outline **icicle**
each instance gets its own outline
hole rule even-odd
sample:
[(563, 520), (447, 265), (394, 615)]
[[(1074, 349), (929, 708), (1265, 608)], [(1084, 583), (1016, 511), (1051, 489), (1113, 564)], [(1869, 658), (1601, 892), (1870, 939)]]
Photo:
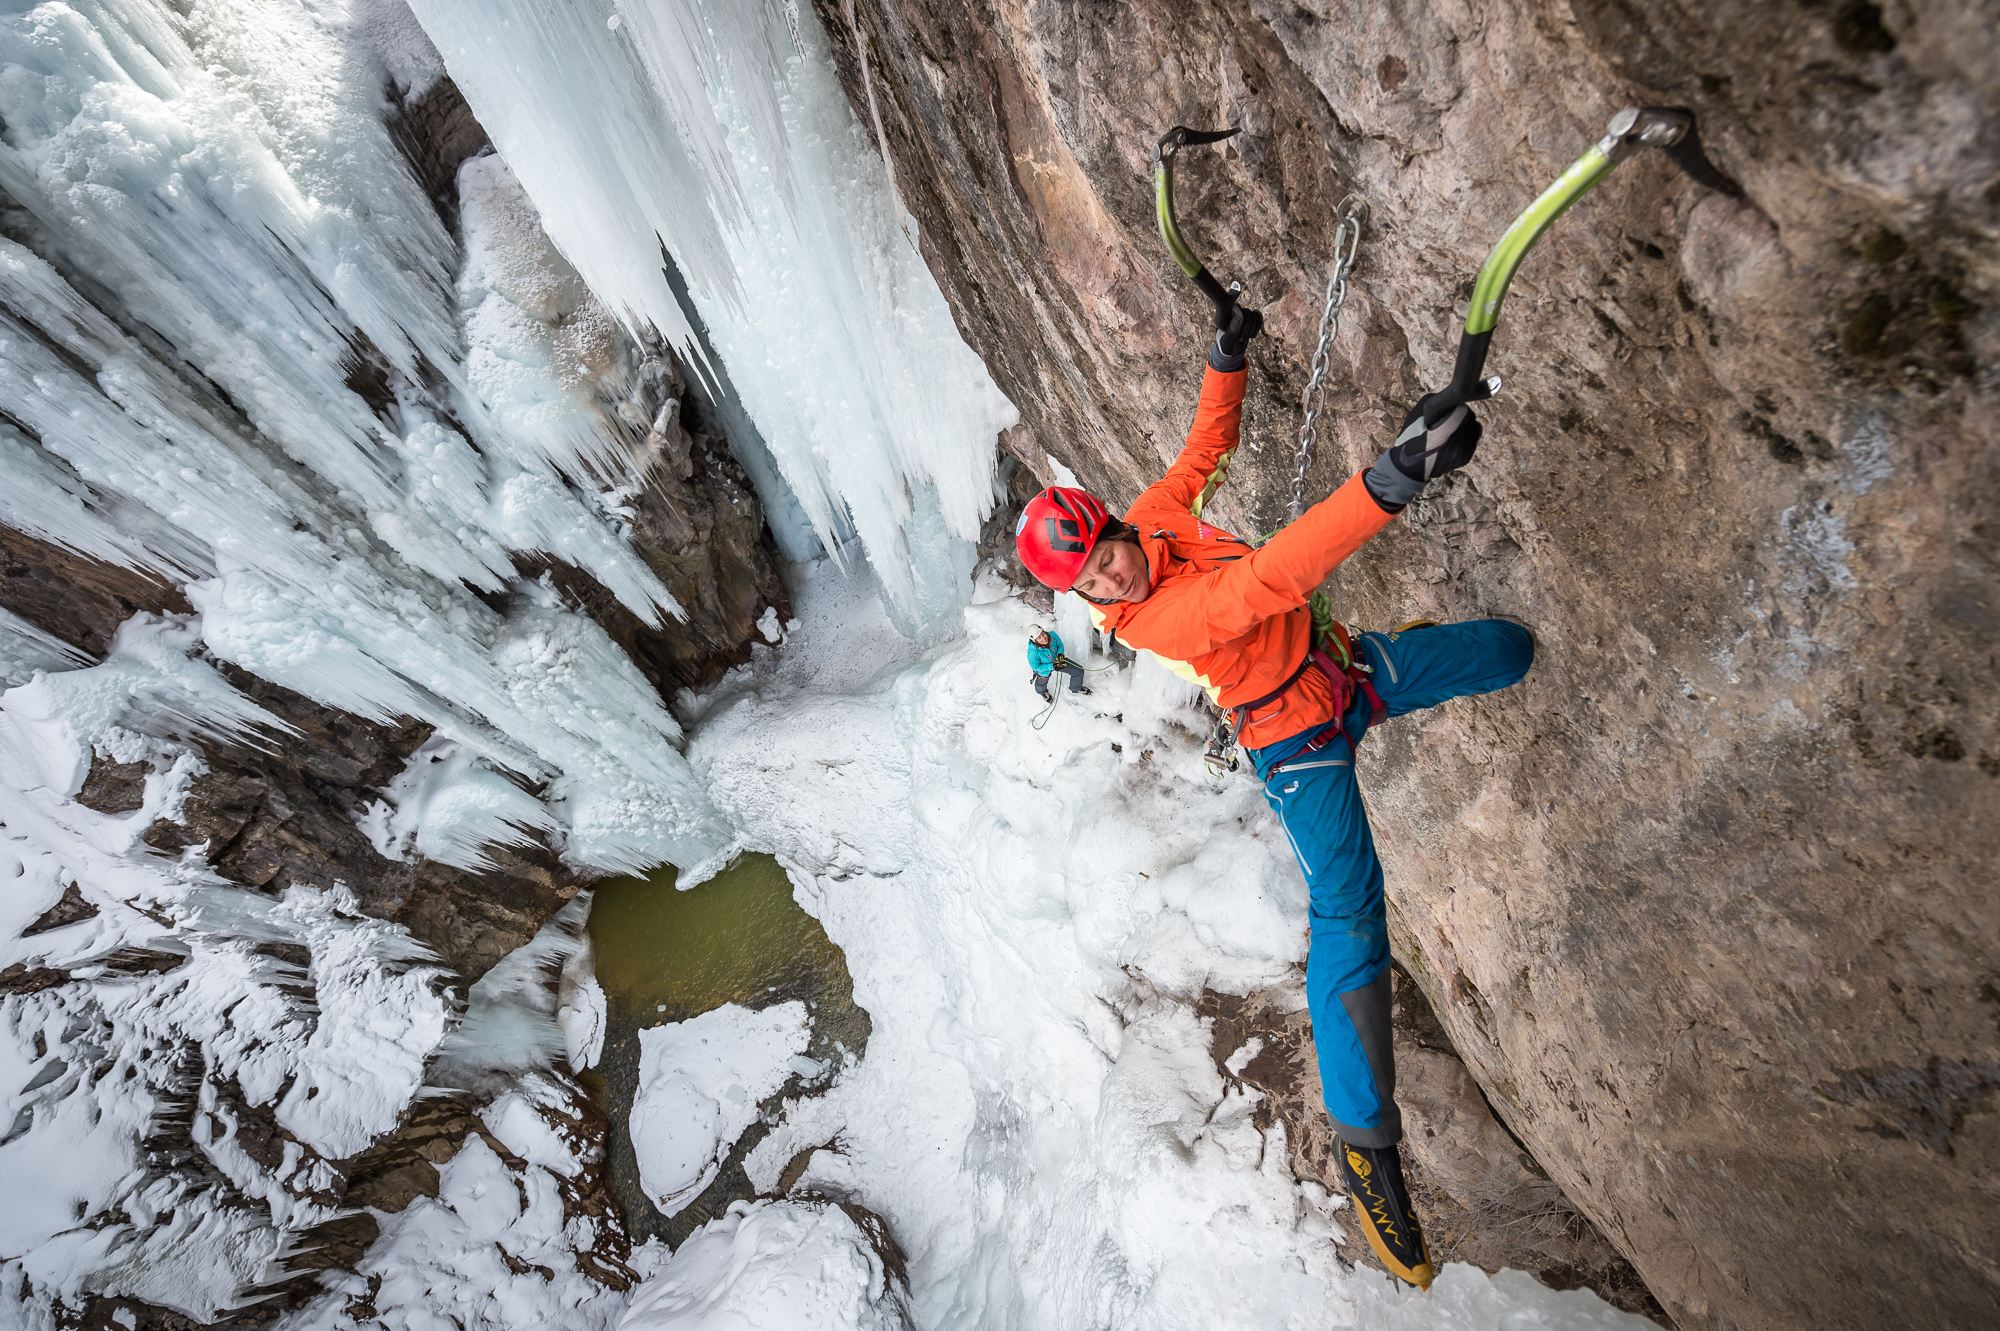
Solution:
[[(567, 855), (609, 869), (704, 863), (726, 842), (676, 748), (680, 730), (635, 666), (597, 625), (516, 577), (513, 551), (547, 551), (588, 571), (648, 624), (681, 613), (656, 576), (583, 493), (619, 455), (615, 431), (593, 438), (579, 395), (594, 351), (587, 296), (536, 243), (531, 217), (481, 218), (482, 245), (455, 287), (456, 249), (388, 137), (378, 65), (330, 18), (299, 7), (216, 0), (176, 13), (158, 0), (84, 0), (0, 16), (0, 181), (41, 254), (0, 239), (0, 469), (0, 520), (89, 556), (188, 579), (208, 650), (263, 677), (367, 718), (420, 717), (492, 766), (548, 782)], [(494, 296), (527, 298), (538, 280), (564, 289), (552, 322), (531, 330), (522, 362), (569, 411), (533, 422), (499, 393), (493, 411), (465, 367), (460, 330)], [(366, 402), (349, 383), (370, 366), (395, 400)], [(503, 796), (516, 815), (487, 823), (546, 826)], [(504, 613), (472, 592), (516, 592)], [(498, 355), (503, 338), (474, 336), (475, 349)]]
[[(485, 127), (542, 211), (544, 226), (590, 285), (635, 324), (652, 324), (699, 359), (692, 330), (661, 269), (662, 242), (685, 275), (692, 300), (778, 467), (822, 542), (834, 549), (850, 521), (907, 629), (962, 603), (969, 592), (957, 558), (932, 558), (944, 541), (972, 542), (991, 503), (996, 434), (1018, 418), (957, 332), (940, 291), (903, 233), (886, 170), (835, 82), (825, 36), (815, 17), (772, 0), (711, 4), (688, 0), (625, 6), (602, 0), (550, 6), (537, 0), (417, 0), (413, 6)], [(761, 489), (773, 512), (785, 501)]]

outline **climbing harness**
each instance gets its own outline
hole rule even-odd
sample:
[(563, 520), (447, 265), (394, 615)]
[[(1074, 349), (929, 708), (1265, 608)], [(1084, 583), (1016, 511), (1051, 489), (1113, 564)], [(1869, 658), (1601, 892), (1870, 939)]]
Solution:
[[(1316, 626), (1313, 643), (1291, 674), (1268, 694), (1225, 711), (1212, 728), (1203, 761), (1212, 776), (1220, 779), (1239, 768), (1238, 741), (1248, 716), (1279, 700), (1312, 668), (1317, 667), (1327, 678), (1334, 697), (1334, 715), (1299, 753), (1316, 752), (1337, 737), (1344, 735), (1344, 718), (1357, 688), (1370, 701), (1370, 728), (1387, 720), (1386, 708), (1372, 684), (1373, 668), (1361, 660), (1352, 645), (1358, 631), (1333, 620), (1323, 632)], [(1330, 653), (1338, 651), (1338, 660)]]
[(1490, 398), (1502, 388), (1500, 377), (1482, 378), (1487, 351), (1508, 286), (1528, 253), (1555, 220), (1638, 147), (1659, 147), (1695, 182), (1734, 197), (1743, 194), (1739, 185), (1720, 174), (1705, 158), (1692, 112), (1681, 108), (1627, 107), (1611, 118), (1606, 135), (1582, 155), (1515, 220), (1497, 242), (1477, 276), (1451, 379), (1446, 388), (1423, 399), (1420, 412), (1399, 435), (1397, 444), (1405, 443), (1440, 424), (1458, 406)]
[(1367, 210), (1366, 200), (1349, 194), (1335, 210), (1340, 220), (1335, 234), (1333, 261), (1327, 285), (1309, 381), (1304, 391), (1296, 473), (1293, 482), (1288, 518), (1294, 522), (1303, 515), (1305, 486), (1316, 436), (1316, 415), (1323, 406), (1330, 347), (1338, 332), (1340, 316), (1347, 292), (1347, 275), (1357, 257), (1362, 231), (1361, 215)]

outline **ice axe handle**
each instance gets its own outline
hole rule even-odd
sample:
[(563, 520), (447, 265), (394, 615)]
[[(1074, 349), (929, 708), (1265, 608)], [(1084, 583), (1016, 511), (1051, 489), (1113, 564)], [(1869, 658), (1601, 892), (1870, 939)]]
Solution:
[(1459, 342), (1453, 375), (1448, 385), (1426, 401), (1424, 415), (1425, 429), (1435, 428), (1458, 406), (1489, 399), (1499, 390), (1501, 379), (1483, 377), (1483, 370), (1493, 330), (1489, 329), (1478, 333), (1463, 333)]
[(1205, 296), (1220, 310), (1236, 302), (1237, 294), (1227, 289), (1212, 275), (1179, 234), (1174, 207), (1173, 182), (1173, 159), (1181, 148), (1222, 142), (1241, 132), (1238, 128), (1215, 131), (1200, 131), (1176, 125), (1156, 142), (1152, 155), (1156, 200), (1156, 217), (1161, 236), (1177, 263)]

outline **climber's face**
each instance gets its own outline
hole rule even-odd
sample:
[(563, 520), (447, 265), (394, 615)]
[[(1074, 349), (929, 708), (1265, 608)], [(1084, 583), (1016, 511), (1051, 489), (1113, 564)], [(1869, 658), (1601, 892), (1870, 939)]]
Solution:
[(1075, 592), (1098, 602), (1131, 602), (1144, 600), (1150, 591), (1150, 570), (1142, 549), (1135, 543), (1125, 540), (1108, 539), (1099, 541), (1086, 560), (1072, 587)]

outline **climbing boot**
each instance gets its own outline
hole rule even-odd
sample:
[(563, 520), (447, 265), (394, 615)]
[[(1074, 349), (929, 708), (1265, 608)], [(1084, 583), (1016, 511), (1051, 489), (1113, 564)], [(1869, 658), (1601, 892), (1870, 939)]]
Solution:
[(1352, 1145), (1336, 1139), (1347, 1189), (1355, 1215), (1376, 1255), (1394, 1277), (1427, 1289), (1433, 1280), (1433, 1269), (1428, 1249), (1404, 1180), (1397, 1147), (1373, 1148)]

